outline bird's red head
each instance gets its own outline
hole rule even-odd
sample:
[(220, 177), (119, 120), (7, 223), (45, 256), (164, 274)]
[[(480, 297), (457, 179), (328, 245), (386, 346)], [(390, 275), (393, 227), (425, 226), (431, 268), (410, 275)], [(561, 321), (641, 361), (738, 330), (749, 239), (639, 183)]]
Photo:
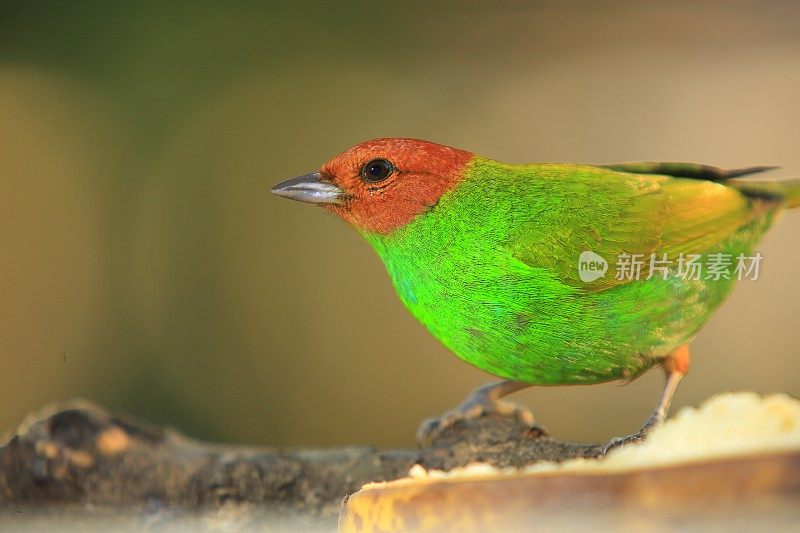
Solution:
[(443, 194), (456, 185), (463, 177), (465, 168), (474, 155), (468, 152), (421, 140), (398, 138), (381, 138), (362, 143), (351, 148), (326, 163), (319, 172), (286, 181), (272, 188), (276, 194), (298, 200), (319, 203), (360, 229), (376, 233), (387, 234), (409, 222), (435, 205)]

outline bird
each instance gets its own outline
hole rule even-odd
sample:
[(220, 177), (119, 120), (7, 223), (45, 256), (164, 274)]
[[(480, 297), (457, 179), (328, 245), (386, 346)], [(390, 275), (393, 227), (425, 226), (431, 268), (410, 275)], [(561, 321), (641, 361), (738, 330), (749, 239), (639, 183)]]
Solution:
[(461, 420), (499, 412), (532, 425), (533, 413), (502, 398), (532, 385), (570, 385), (632, 380), (655, 366), (665, 370), (665, 383), (654, 411), (636, 433), (611, 440), (605, 450), (642, 438), (665, 419), (675, 390), (690, 368), (689, 344), (729, 294), (743, 272), (759, 265), (755, 247), (784, 211), (800, 206), (800, 180), (744, 180), (739, 178), (774, 168), (763, 166), (726, 170), (703, 164), (650, 162), (603, 165), (568, 163), (509, 164), (433, 142), (408, 138), (378, 138), (355, 145), (321, 166), (320, 170), (278, 183), (270, 191), (281, 197), (319, 205), (351, 224), (378, 253), (404, 306), (445, 346), (462, 360), (502, 379), (474, 390), (456, 409), (422, 423), (416, 437), (424, 443)]

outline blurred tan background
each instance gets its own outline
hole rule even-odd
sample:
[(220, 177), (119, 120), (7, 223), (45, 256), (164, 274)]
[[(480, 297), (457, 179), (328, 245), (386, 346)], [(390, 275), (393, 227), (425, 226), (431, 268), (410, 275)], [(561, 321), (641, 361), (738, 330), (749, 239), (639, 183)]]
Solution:
[[(774, 177), (800, 177), (800, 7), (792, 2), (667, 2), (646, 4), (575, 2), (307, 3), (276, 6), (229, 2), (5, 2), (0, 11), (0, 432), (45, 403), (78, 395), (206, 439), (278, 445), (412, 444), (415, 427), (424, 418), (453, 406), (473, 387), (492, 378), (449, 353), (402, 309), (378, 260), (353, 231), (321, 210), (279, 199), (266, 192), (276, 181), (310, 171), (351, 144), (377, 136), (409, 136), (431, 139), (509, 162), (540, 161), (616, 162), (634, 160), (690, 160), (726, 166), (781, 164)], [(678, 391), (675, 406), (697, 403), (711, 393), (731, 389), (800, 393), (800, 257), (800, 212), (789, 214), (764, 242), (761, 280), (744, 283), (696, 340), (693, 372)], [(632, 384), (537, 389), (516, 395), (554, 435), (594, 441), (635, 430), (649, 413), (660, 391), (662, 375), (654, 371)]]

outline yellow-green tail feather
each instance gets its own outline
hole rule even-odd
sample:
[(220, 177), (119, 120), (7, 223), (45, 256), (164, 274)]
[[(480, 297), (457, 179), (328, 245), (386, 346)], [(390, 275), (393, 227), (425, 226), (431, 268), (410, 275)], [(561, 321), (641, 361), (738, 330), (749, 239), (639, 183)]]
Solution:
[(800, 207), (800, 180), (772, 181), (747, 181), (731, 180), (724, 183), (739, 190), (748, 197), (785, 202), (785, 207), (790, 208)]
[(787, 196), (786, 194), (787, 202), (787, 207), (792, 208), (800, 207), (800, 180), (795, 180), (787, 183)]

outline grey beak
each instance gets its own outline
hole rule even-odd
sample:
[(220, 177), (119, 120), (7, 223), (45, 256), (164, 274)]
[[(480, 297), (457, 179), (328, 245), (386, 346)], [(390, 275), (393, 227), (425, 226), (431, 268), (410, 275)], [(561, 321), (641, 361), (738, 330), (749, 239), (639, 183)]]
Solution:
[(320, 172), (315, 172), (281, 182), (271, 188), (271, 192), (279, 196), (303, 202), (323, 204), (339, 204), (344, 203), (345, 194), (343, 190), (337, 186), (329, 182), (323, 180)]

